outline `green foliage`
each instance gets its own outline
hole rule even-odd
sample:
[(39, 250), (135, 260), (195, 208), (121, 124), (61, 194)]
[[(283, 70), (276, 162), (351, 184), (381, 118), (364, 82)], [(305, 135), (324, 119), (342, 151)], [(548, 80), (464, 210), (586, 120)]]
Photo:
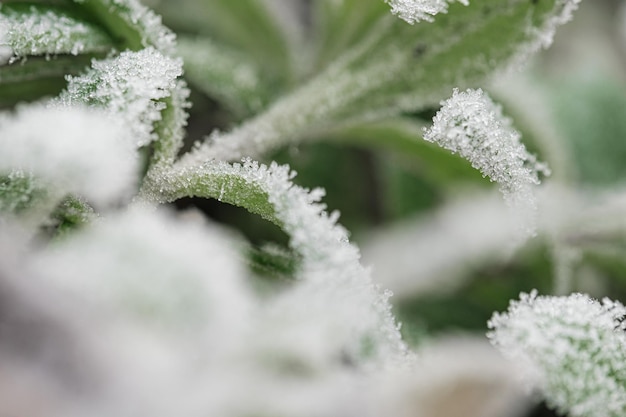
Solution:
[[(377, 416), (455, 416), (441, 394), (458, 390), (475, 400), (461, 406), (466, 417), (491, 415), (487, 398), (502, 397), (498, 416), (516, 415), (519, 393), (513, 368), (449, 372), (445, 366), (433, 373), (416, 358), (433, 339), (455, 332), (485, 333), (487, 319), (525, 291), (530, 293), (491, 320), (489, 338), (507, 355), (524, 358), (532, 375), (548, 378), (532, 381), (550, 405), (571, 416), (598, 417), (623, 415), (625, 400), (614, 388), (623, 383), (623, 307), (617, 302), (598, 303), (581, 295), (559, 297), (561, 292), (586, 291), (595, 297), (626, 296), (624, 192), (618, 188), (624, 177), (626, 91), (618, 81), (603, 78), (550, 80), (538, 68), (529, 84), (548, 93), (540, 101), (550, 112), (534, 116), (530, 89), (514, 89), (515, 77), (504, 78), (504, 87), (493, 87), (491, 79), (512, 72), (550, 42), (557, 27), (569, 20), (579, 0), (489, 0), (462, 2), (419, 0), (219, 0), (147, 1), (164, 19), (137, 0), (9, 0), (0, 4), (0, 108), (0, 185), (0, 254), (25, 253), (17, 264), (0, 256), (0, 299), (13, 285), (33, 306), (50, 296), (53, 316), (79, 334), (88, 326), (68, 324), (67, 311), (115, 335), (133, 333), (129, 348), (95, 349), (86, 356), (116, 369), (91, 385), (97, 412), (126, 417), (128, 410), (158, 417), (174, 409), (175, 400), (120, 394), (118, 370), (140, 375), (127, 386), (160, 380), (159, 390), (199, 401), (179, 412), (186, 416), (193, 407), (204, 415)], [(85, 405), (68, 390), (51, 415), (80, 415)], [(542, 189), (546, 168), (538, 160), (580, 173), (578, 182), (561, 173)], [(14, 283), (24, 275), (41, 280), (42, 295)], [(494, 189), (489, 180), (497, 182), (507, 202), (473, 195)], [(45, 381), (55, 381), (55, 370), (31, 361)], [(510, 395), (481, 395), (482, 380)], [(239, 230), (238, 238), (207, 221), (207, 217)], [(456, 352), (447, 359), (453, 367), (463, 365)], [(190, 99), (200, 98), (211, 105), (191, 107)], [(571, 302), (576, 306), (575, 320), (567, 321)], [(191, 203), (204, 214), (181, 210)], [(499, 361), (490, 353), (484, 369)], [(578, 184), (598, 187), (590, 195)], [(364, 247), (364, 260), (350, 237)], [(143, 357), (135, 346), (154, 350)], [(349, 393), (364, 391), (362, 403)], [(506, 103), (503, 109), (485, 93)], [(57, 310), (66, 302), (74, 310)], [(560, 337), (553, 349), (551, 333)]]

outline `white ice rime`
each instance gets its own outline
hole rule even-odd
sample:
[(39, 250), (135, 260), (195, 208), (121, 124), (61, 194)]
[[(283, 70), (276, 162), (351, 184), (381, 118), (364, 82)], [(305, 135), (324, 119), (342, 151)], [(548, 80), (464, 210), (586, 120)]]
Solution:
[[(259, 213), (279, 224), (290, 236), (290, 247), (302, 258), (297, 276), (299, 284), (277, 296), (275, 303), (266, 312), (274, 321), (282, 322), (286, 328), (293, 327), (298, 332), (280, 341), (260, 334), (259, 339), (273, 345), (296, 349), (300, 355), (306, 355), (311, 363), (325, 363), (335, 357), (337, 351), (343, 351), (355, 360), (362, 359), (364, 340), (371, 345), (370, 359), (393, 362), (404, 361), (406, 349), (394, 320), (388, 299), (391, 294), (381, 290), (372, 283), (369, 272), (360, 265), (358, 249), (349, 243), (347, 231), (336, 224), (337, 214), (328, 215), (319, 201), (323, 195), (323, 190), (317, 189), (310, 191), (294, 185), (291, 180), (295, 174), (287, 167), (273, 163), (268, 167), (246, 159), (241, 165), (212, 160), (200, 167), (183, 168), (163, 173), (156, 179), (157, 189), (152, 199), (169, 201), (187, 195), (209, 196), (242, 205), (252, 212)], [(268, 208), (255, 206), (253, 199), (266, 206), (269, 201), (272, 213), (267, 213)], [(305, 336), (311, 343), (294, 342)], [(259, 194), (263, 197), (252, 197)]]
[(0, 114), (0, 170), (7, 174), (15, 170), (31, 173), (50, 184), (51, 189), (63, 192), (73, 192), (83, 195), (97, 203), (107, 203), (132, 190), (138, 168), (138, 162), (132, 148), (128, 144), (128, 134), (120, 125), (101, 112), (83, 107), (65, 108), (48, 108), (42, 105), (34, 105), (20, 108), (14, 114)]
[(502, 314), (495, 313), (488, 324), (491, 330), (488, 335), (494, 345), (506, 355), (527, 369), (530, 380), (535, 382), (549, 403), (565, 414), (575, 417), (601, 416), (606, 417), (620, 417), (626, 414), (626, 327), (623, 323), (626, 309), (622, 304), (605, 298), (601, 303), (582, 294), (575, 294), (565, 297), (537, 296), (537, 291), (527, 294), (522, 293), (519, 301), (512, 301), (507, 312)]
[[(385, 0), (391, 7), (391, 12), (411, 24), (421, 21), (426, 21), (430, 22), (434, 21), (433, 15), (434, 16), (440, 13), (447, 13), (449, 4), (455, 1), (455, 0)], [(469, 5), (469, 0), (456, 0), (460, 3), (466, 6)]]
[[(550, 174), (547, 166), (537, 161), (536, 157), (528, 152), (520, 141), (521, 135), (512, 126), (511, 120), (503, 116), (501, 108), (497, 105), (480, 89), (461, 92), (455, 89), (452, 97), (442, 102), (442, 107), (433, 119), (433, 126), (425, 130), (424, 139), (461, 156), (468, 161), (485, 176), (498, 184), (506, 202), (522, 214), (533, 218), (536, 205), (533, 186), (540, 184), (538, 173)], [(530, 224), (528, 228), (535, 228)]]
[(37, 275), (45, 277), (79, 297), (126, 314), (131, 320), (169, 332), (186, 332), (209, 339), (220, 338), (225, 344), (230, 335), (250, 322), (251, 293), (245, 285), (243, 268), (230, 236), (216, 227), (205, 224), (200, 225), (143, 207), (135, 207), (122, 214), (118, 214), (89, 226), (83, 233), (75, 235), (51, 249), (40, 254), (33, 263)]
[(162, 119), (161, 112), (168, 106), (163, 100), (172, 97), (172, 91), (176, 88), (183, 88), (176, 78), (182, 75), (182, 61), (166, 56), (151, 47), (137, 52), (126, 51), (114, 58), (93, 61), (91, 69), (81, 76), (68, 76), (68, 88), (58, 97), (57, 102), (63, 105), (86, 104), (103, 108), (122, 121), (131, 130), (134, 143), (138, 147), (143, 146), (157, 139), (157, 135), (154, 131), (154, 124)]
[(106, 51), (111, 47), (111, 41), (107, 34), (97, 26), (90, 23), (76, 20), (75, 18), (61, 12), (55, 12), (49, 9), (43, 10), (32, 5), (28, 13), (21, 11), (16, 11), (0, 5), (0, 63), (7, 62), (7, 56), (13, 60), (31, 55), (78, 54), (83, 52)]

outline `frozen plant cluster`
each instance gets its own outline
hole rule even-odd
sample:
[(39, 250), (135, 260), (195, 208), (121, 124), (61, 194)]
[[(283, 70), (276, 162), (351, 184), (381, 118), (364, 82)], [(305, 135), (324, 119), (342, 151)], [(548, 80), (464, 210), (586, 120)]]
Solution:
[[(618, 302), (597, 302), (582, 293), (566, 297), (526, 295), (489, 321), (489, 335), (425, 337), (411, 321), (403, 328), (391, 301), (459, 285), (447, 274), (510, 245), (520, 227), (551, 237), (555, 244), (575, 245), (584, 233), (598, 233), (598, 227), (579, 228), (569, 235), (568, 223), (577, 223), (587, 207), (553, 222), (541, 210), (540, 176), (549, 172), (526, 148), (512, 122), (479, 86), (490, 76), (515, 65), (521, 55), (549, 45), (556, 27), (568, 21), (580, 0), (456, 0), (260, 0), (152, 1), (181, 33), (179, 42), (157, 14), (136, 0), (4, 0), (0, 7), (0, 415), (39, 417), (132, 416), (449, 417), (512, 417), (522, 415), (531, 403), (520, 380), (520, 362), (531, 374), (527, 380), (552, 407), (573, 417), (615, 417), (626, 413), (624, 307)], [(369, 267), (335, 211), (326, 210), (323, 188), (304, 188), (289, 165), (271, 160), (274, 150), (324, 140), (379, 147), (422, 157), (427, 170), (445, 170), (445, 164), (471, 171), (455, 159), (455, 153), (496, 184), (504, 197), (451, 205), (419, 225), (418, 239), (411, 228), (384, 235), (366, 247), (381, 261)], [(182, 210), (185, 199), (211, 199), (242, 208), (268, 222), (286, 243), (261, 245), (210, 219), (198, 209)], [(186, 130), (190, 114), (209, 130), (195, 144), (197, 124)], [(191, 101), (204, 95), (205, 114), (193, 113)], [(621, 213), (626, 203), (617, 201), (606, 213)], [(440, 107), (430, 128), (423, 116)], [(344, 165), (318, 167), (328, 172)]]

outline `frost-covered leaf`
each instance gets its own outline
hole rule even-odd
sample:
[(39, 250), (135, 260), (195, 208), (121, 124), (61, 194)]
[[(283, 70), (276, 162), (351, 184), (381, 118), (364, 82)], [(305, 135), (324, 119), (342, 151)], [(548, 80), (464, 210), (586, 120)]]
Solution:
[[(184, 88), (176, 79), (182, 74), (182, 60), (170, 58), (151, 47), (137, 52), (128, 51), (109, 59), (92, 62), (92, 68), (82, 75), (68, 78), (68, 88), (55, 100), (59, 105), (69, 106), (84, 104), (102, 108), (112, 115), (120, 119), (126, 127), (132, 132), (131, 137), (135, 146), (144, 146), (159, 138), (154, 129), (154, 124), (162, 119), (162, 112), (168, 107), (165, 99), (173, 97), (173, 90)], [(177, 114), (177, 118), (185, 118), (185, 114)]]
[[(321, 189), (310, 191), (294, 185), (291, 181), (294, 175), (287, 166), (279, 166), (274, 163), (268, 167), (246, 159), (243, 164), (230, 164), (222, 162), (210, 162), (200, 167), (158, 172), (147, 178), (142, 191), (143, 198), (164, 202), (187, 196), (209, 197), (241, 206), (276, 223), (290, 236), (290, 246), (301, 258), (296, 276), (304, 282), (282, 295), (280, 303), (269, 313), (276, 320), (288, 323), (299, 321), (304, 328), (308, 328), (308, 338), (328, 338), (334, 342), (324, 347), (323, 356), (331, 354), (342, 346), (351, 357), (362, 359), (364, 355), (392, 362), (404, 357), (406, 348), (402, 342), (388, 303), (389, 293), (383, 292), (372, 284), (368, 271), (360, 265), (358, 249), (349, 243), (346, 230), (336, 224), (337, 214), (328, 215), (319, 201), (323, 194)], [(354, 302), (345, 304), (345, 297), (350, 297)], [(274, 340), (266, 341), (271, 345), (278, 343)], [(311, 354), (320, 355), (314, 349)]]
[[(34, 5), (21, 5), (9, 4), (0, 6), (0, 63), (11, 63), (16, 60), (30, 56), (49, 56), (61, 54), (68, 54), (75, 55), (87, 53), (103, 53), (109, 51), (113, 45), (111, 38), (102, 28), (95, 24), (78, 18), (72, 15), (69, 8)], [(4, 81), (0, 72), (0, 82)]]
[(529, 294), (521, 294), (519, 301), (512, 301), (507, 312), (493, 315), (488, 325), (492, 329), (488, 335), (494, 345), (507, 356), (526, 367), (530, 380), (534, 382), (551, 406), (573, 417), (622, 417), (626, 411), (626, 339), (625, 326), (621, 323), (626, 315), (626, 309), (621, 303), (604, 298), (601, 303), (582, 294), (574, 294), (567, 297), (538, 296), (534, 290)]
[(179, 40), (178, 51), (184, 61), (185, 75), (192, 84), (208, 95), (220, 101), (237, 115), (244, 116), (255, 113), (262, 109), (268, 101), (269, 93), (263, 83), (261, 70), (257, 64), (238, 51), (212, 41), (208, 39), (188, 39), (184, 38)]
[(375, 24), (380, 18), (388, 13), (388, 7), (380, 0), (369, 1), (357, 0), (320, 0), (312, 2), (311, 17), (316, 36), (314, 43), (314, 60), (310, 73), (317, 73), (324, 69), (335, 59), (359, 43), (375, 28)]
[(171, 55), (175, 53), (175, 34), (162, 24), (160, 17), (137, 0), (72, 0), (86, 12), (92, 15), (94, 20), (105, 27), (107, 31), (120, 40), (122, 49), (129, 49), (137, 51), (145, 48), (152, 47), (164, 54)]
[[(421, 21), (425, 21), (432, 22), (434, 16), (440, 13), (447, 13), (448, 7), (448, 3), (455, 0), (385, 0), (391, 7), (392, 13), (411, 24)], [(469, 0), (457, 0), (464, 5), (469, 5)]]
[(37, 200), (46, 197), (46, 187), (30, 173), (18, 170), (14, 170), (7, 174), (0, 176), (0, 213), (7, 213), (18, 214), (23, 211), (28, 209), (37, 203)]
[(275, 13), (272, 6), (276, 6), (276, 0), (263, 1), (255, 0), (215, 0), (200, 2), (193, 0), (180, 0), (176, 2), (162, 2), (156, 6), (158, 11), (171, 19), (172, 26), (188, 30), (192, 27), (201, 33), (209, 36), (221, 43), (232, 46), (253, 59), (269, 80), (283, 86), (287, 83), (293, 70), (293, 54), (299, 52), (293, 50), (289, 29), (281, 24), (280, 14)]
[(173, 331), (184, 331), (213, 333), (215, 338), (226, 338), (227, 333), (246, 323), (251, 305), (250, 295), (244, 285), (242, 265), (233, 247), (227, 243), (230, 237), (216, 229), (208, 231), (208, 225), (198, 228), (196, 224), (175, 219), (165, 213), (155, 213), (153, 208), (135, 208), (92, 225), (74, 236), (70, 236), (41, 254), (33, 261), (35, 273), (53, 281), (57, 285), (103, 306), (125, 312), (136, 320)]
[(127, 194), (133, 188), (138, 167), (137, 160), (128, 144), (128, 133), (116, 122), (99, 112), (81, 107), (65, 108), (47, 108), (41, 104), (19, 108), (15, 114), (0, 114), (0, 170), (6, 175), (16, 175), (11, 173), (16, 171), (32, 174), (47, 184), (47, 189), (59, 194), (70, 193), (80, 194), (99, 204), (105, 204)]
[(372, 31), (323, 72), (297, 90), (274, 103), (266, 112), (231, 132), (212, 136), (208, 142), (187, 156), (182, 164), (200, 163), (213, 158), (235, 160), (243, 156), (253, 157), (291, 142), (314, 137), (326, 129), (352, 121), (387, 117), (406, 111), (415, 111), (434, 104), (454, 87), (470, 85), (482, 81), (491, 74), (527, 59), (528, 55), (549, 44), (557, 26), (567, 21), (580, 0), (548, 0), (539, 2), (487, 0), (466, 5), (452, 3), (448, 14), (440, 15), (434, 24), (410, 26), (391, 15), (372, 23)]
[[(506, 202), (532, 219), (536, 210), (536, 201), (533, 191), (533, 186), (540, 184), (538, 173), (549, 174), (549, 170), (544, 164), (537, 162), (536, 157), (530, 154), (520, 141), (521, 136), (512, 126), (510, 119), (504, 117), (500, 108), (481, 90), (468, 90), (464, 92), (454, 91), (453, 96), (442, 103), (442, 108), (433, 119), (433, 126), (425, 131), (424, 140), (436, 143), (443, 148), (455, 153), (466, 159), (485, 176), (498, 184)], [(533, 229), (533, 225), (528, 226)]]

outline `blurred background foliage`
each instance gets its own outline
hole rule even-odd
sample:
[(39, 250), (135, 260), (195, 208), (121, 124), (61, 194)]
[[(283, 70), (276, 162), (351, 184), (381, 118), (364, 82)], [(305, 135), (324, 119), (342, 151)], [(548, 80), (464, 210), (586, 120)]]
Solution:
[[(225, 131), (262, 110), (279, 97), (315, 75), (366, 35), (377, 16), (389, 9), (382, 1), (249, 0), (145, 0), (179, 36), (180, 53), (185, 60), (186, 76), (192, 89), (187, 149), (215, 129)], [(533, 58), (521, 72), (502, 74), (483, 86), (513, 120), (527, 147), (550, 165), (554, 174), (544, 181), (588, 191), (617, 189), (626, 183), (626, 5), (623, 0), (585, 0), (573, 20), (558, 31), (553, 46)], [(358, 246), (365, 245), (373, 232), (403, 221), (422, 218), (464, 195), (495, 188), (464, 160), (416, 138), (438, 109), (433, 107), (392, 121), (363, 122), (320, 133), (322, 140), (304, 141), (264, 156), (263, 160), (289, 164), (298, 174), (295, 183), (311, 188), (324, 187), (329, 211), (339, 210), (340, 220)], [(511, 299), (534, 288), (544, 295), (555, 292), (555, 265), (551, 240), (541, 234), (506, 259), (482, 259), (465, 268), (458, 286), (435, 293), (426, 291), (397, 297), (395, 306), (406, 340), (417, 345), (426, 337), (444, 332), (486, 332), (486, 322), (494, 311), (504, 311)], [(187, 198), (175, 203), (180, 208), (196, 207), (219, 222), (232, 226), (250, 241), (249, 260), (251, 269), (263, 275), (271, 285), (282, 285), (294, 266), (286, 248), (287, 236), (276, 227), (241, 209), (210, 200)], [(618, 235), (608, 242), (589, 242), (572, 263), (574, 290), (590, 292), (593, 297), (607, 296), (626, 302), (626, 239)], [(533, 413), (534, 417), (553, 415), (540, 405)], [(208, 80), (206, 66), (212, 67)]]

